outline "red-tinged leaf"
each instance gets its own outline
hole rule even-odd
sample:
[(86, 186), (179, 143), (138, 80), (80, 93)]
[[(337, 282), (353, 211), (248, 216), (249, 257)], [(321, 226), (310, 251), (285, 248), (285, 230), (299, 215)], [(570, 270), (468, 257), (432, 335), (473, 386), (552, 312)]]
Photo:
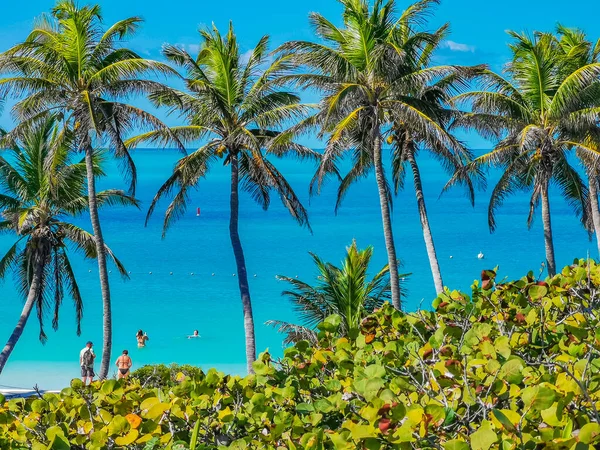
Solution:
[(387, 418), (383, 418), (379, 420), (378, 425), (380, 431), (384, 434), (385, 434), (389, 433), (389, 429), (391, 424), (391, 420)]
[(515, 317), (515, 321), (521, 323), (526, 322), (526, 318), (521, 312), (517, 313)]
[(456, 365), (460, 364), (460, 362), (459, 360), (451, 359), (453, 360), (449, 360), (445, 361), (445, 367), (448, 367), (452, 365)]
[(391, 405), (387, 403), (386, 403), (379, 409), (378, 414), (378, 415), (383, 416), (387, 414), (391, 408)]
[(446, 346), (445, 346), (440, 349), (440, 354), (443, 356), (448, 356), (452, 354), (452, 350), (450, 347)]

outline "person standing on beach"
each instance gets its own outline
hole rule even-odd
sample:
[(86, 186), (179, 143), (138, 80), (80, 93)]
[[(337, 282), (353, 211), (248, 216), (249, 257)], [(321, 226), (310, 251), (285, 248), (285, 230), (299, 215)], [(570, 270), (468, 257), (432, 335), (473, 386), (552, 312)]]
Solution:
[(118, 372), (117, 379), (127, 378), (130, 372), (130, 369), (132, 365), (132, 361), (128, 354), (128, 350), (123, 350), (122, 355), (117, 359), (116, 364), (118, 368)]
[(140, 329), (137, 333), (136, 336), (137, 343), (139, 348), (145, 347), (146, 343), (149, 339), (149, 338), (146, 333), (142, 332), (144, 331)]
[(80, 357), (81, 375), (84, 386), (87, 379), (90, 385), (91, 384), (95, 375), (93, 367), (95, 358), (96, 356), (93, 350), (93, 344), (91, 341), (87, 341), (86, 345), (80, 352)]

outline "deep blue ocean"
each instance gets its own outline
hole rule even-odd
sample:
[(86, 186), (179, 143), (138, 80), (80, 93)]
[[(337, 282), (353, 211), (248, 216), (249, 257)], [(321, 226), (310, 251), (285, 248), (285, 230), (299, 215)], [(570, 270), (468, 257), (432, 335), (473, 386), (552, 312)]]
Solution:
[[(109, 208), (100, 211), (105, 240), (132, 274), (125, 282), (112, 267), (111, 284), (113, 307), (113, 361), (125, 349), (129, 349), (135, 368), (147, 363), (190, 363), (242, 374), (245, 369), (243, 322), (234, 262), (228, 234), (229, 168), (217, 165), (192, 195), (187, 214), (170, 229), (165, 240), (161, 239), (162, 214), (167, 204), (163, 202), (146, 228), (144, 222), (147, 208), (158, 187), (169, 175), (174, 164), (181, 154), (173, 150), (137, 150), (134, 155), (140, 177), (136, 195), (142, 203), (142, 208)], [(309, 281), (316, 275), (308, 251), (337, 264), (343, 257), (345, 248), (355, 238), (359, 247), (374, 246), (374, 271), (387, 263), (375, 182), (370, 176), (351, 188), (337, 216), (334, 212), (337, 184), (329, 183), (318, 197), (308, 198), (308, 184), (314, 172), (314, 164), (280, 159), (276, 163), (308, 207), (313, 232), (296, 224), (274, 194), (269, 211), (263, 211), (246, 193), (241, 197), (240, 232), (248, 267), (259, 351), (268, 348), (273, 355), (282, 354), (282, 336), (263, 324), (270, 319), (294, 320), (289, 301), (280, 295), (286, 284), (275, 279), (276, 275), (296, 276)], [(531, 230), (527, 230), (528, 193), (510, 197), (497, 214), (497, 232), (490, 234), (487, 224), (488, 194), (479, 191), (474, 209), (460, 188), (438, 196), (448, 177), (434, 160), (421, 153), (420, 164), (430, 221), (445, 285), (466, 291), (482, 270), (499, 266), (499, 277), (520, 277), (531, 269), (538, 273), (545, 254), (539, 216)], [(43, 346), (38, 340), (37, 317), (33, 314), (0, 379), (0, 386), (57, 388), (78, 375), (78, 352), (91, 339), (98, 354), (102, 351), (102, 309), (96, 262), (72, 254), (85, 305), (82, 335), (77, 338), (72, 304), (67, 301), (62, 305), (59, 331), (51, 330), (51, 316), (46, 319), (48, 342)], [(393, 223), (398, 255), (403, 264), (402, 271), (413, 273), (404, 283), (407, 288), (406, 309), (428, 308), (435, 295), (411, 181), (408, 177), (405, 190), (394, 200)], [(569, 264), (575, 257), (596, 257), (597, 249), (559, 193), (552, 193), (551, 206), (558, 266)], [(10, 334), (23, 306), (10, 275), (0, 286), (0, 342), (2, 346)], [(125, 186), (116, 164), (108, 164), (106, 177), (99, 182), (100, 187), (121, 188)], [(136, 348), (135, 333), (142, 328), (150, 337), (147, 348)], [(15, 237), (0, 235), (0, 251), (6, 251)], [(201, 339), (186, 339), (196, 328), (200, 331)], [(84, 216), (76, 221), (90, 230)], [(498, 176), (492, 173), (488, 182), (491, 187)], [(200, 217), (196, 216), (196, 208), (202, 208)], [(476, 258), (481, 250), (486, 259)]]

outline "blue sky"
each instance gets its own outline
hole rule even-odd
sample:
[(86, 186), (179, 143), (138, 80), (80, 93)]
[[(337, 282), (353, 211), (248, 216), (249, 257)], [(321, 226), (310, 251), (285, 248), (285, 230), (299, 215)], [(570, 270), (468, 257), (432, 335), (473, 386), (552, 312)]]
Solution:
[[(309, 40), (313, 37), (307, 19), (309, 12), (317, 11), (338, 23), (341, 9), (337, 0), (305, 0), (297, 1), (263, 0), (259, 2), (244, 0), (214, 1), (200, 0), (100, 0), (106, 22), (110, 23), (125, 17), (136, 15), (146, 20), (139, 34), (131, 43), (131, 47), (148, 57), (159, 58), (161, 46), (165, 43), (180, 44), (193, 51), (199, 42), (197, 28), (214, 23), (223, 30), (232, 19), (243, 51), (250, 49), (263, 34), (270, 34), (274, 46), (286, 41), (296, 39)], [(592, 40), (600, 37), (600, 25), (595, 14), (583, 12), (596, 11), (597, 0), (581, 0), (576, 3), (554, 0), (443, 0), (431, 20), (432, 28), (448, 21), (451, 25), (451, 35), (438, 56), (440, 63), (465, 64), (487, 63), (495, 70), (500, 70), (507, 55), (507, 29), (522, 31), (552, 30), (557, 22), (570, 26), (582, 28)], [(0, 16), (0, 51), (5, 49), (26, 37), (35, 17), (52, 8), (53, 0), (34, 0), (18, 1), (3, 2), (3, 12)], [(467, 141), (474, 147), (486, 146), (480, 138), (470, 135)], [(0, 118), (0, 126), (10, 127), (10, 120), (6, 110)], [(398, 0), (399, 7), (403, 8), (410, 3)], [(168, 122), (173, 123), (173, 117)]]

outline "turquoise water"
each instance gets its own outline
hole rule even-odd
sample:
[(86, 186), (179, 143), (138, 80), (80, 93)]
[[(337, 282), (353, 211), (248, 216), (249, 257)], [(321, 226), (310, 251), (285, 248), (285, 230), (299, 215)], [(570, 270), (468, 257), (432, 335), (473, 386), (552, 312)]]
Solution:
[[(166, 179), (179, 154), (175, 151), (139, 150), (134, 155), (140, 175), (137, 196), (143, 203), (142, 210), (115, 208), (100, 211), (106, 241), (131, 272), (131, 279), (123, 282), (114, 269), (111, 275), (114, 330), (113, 359), (128, 348), (136, 367), (148, 363), (190, 363), (243, 374), (245, 366), (243, 323), (234, 264), (228, 233), (228, 168), (217, 166), (192, 195), (187, 215), (172, 227), (165, 239), (161, 241), (162, 205), (148, 227), (144, 227), (146, 208), (161, 182)], [(246, 195), (241, 198), (240, 230), (249, 272), (259, 352), (267, 348), (276, 356), (282, 353), (281, 336), (262, 324), (269, 319), (293, 320), (290, 304), (280, 294), (285, 285), (274, 277), (279, 274), (310, 280), (314, 273), (308, 250), (336, 264), (343, 256), (345, 247), (355, 238), (360, 248), (373, 244), (377, 269), (386, 262), (375, 182), (369, 178), (352, 187), (338, 215), (334, 215), (335, 184), (327, 185), (321, 196), (308, 199), (308, 183), (314, 171), (313, 165), (284, 160), (277, 165), (305, 201), (309, 211), (313, 233), (296, 225), (275, 196), (268, 212), (263, 211)], [(538, 271), (544, 258), (543, 238), (539, 219), (530, 232), (526, 226), (528, 195), (510, 197), (498, 214), (498, 231), (491, 236), (487, 227), (487, 195), (481, 192), (473, 209), (461, 190), (452, 191), (437, 199), (447, 178), (434, 160), (423, 159), (421, 165), (428, 210), (445, 284), (453, 288), (467, 289), (483, 269), (500, 266), (500, 276), (519, 277), (529, 270)], [(76, 336), (72, 307), (66, 301), (62, 308), (59, 331), (53, 332), (49, 317), (46, 326), (49, 339), (46, 345), (39, 344), (36, 317), (32, 316), (0, 379), (0, 386), (30, 387), (36, 382), (43, 388), (59, 387), (78, 374), (78, 353), (88, 339), (94, 341), (97, 353), (101, 353), (102, 331), (102, 308), (96, 263), (73, 256), (85, 304), (81, 338)], [(403, 270), (412, 274), (406, 283), (409, 293), (405, 308), (429, 307), (434, 291), (410, 178), (406, 190), (396, 198), (393, 218), (398, 254), (404, 265)], [(565, 202), (555, 195), (551, 206), (558, 265), (568, 264), (575, 257), (596, 256), (596, 242), (591, 242)], [(12, 330), (22, 306), (10, 277), (0, 287), (0, 339), (2, 345)], [(123, 187), (117, 167), (110, 166), (101, 187)], [(148, 333), (150, 340), (146, 349), (136, 349), (135, 332), (141, 328)], [(0, 236), (0, 251), (7, 249), (12, 237)], [(185, 339), (195, 329), (199, 330), (201, 339)], [(485, 253), (485, 260), (476, 259), (480, 250)], [(89, 230), (85, 217), (78, 221)], [(196, 207), (201, 207), (202, 215), (196, 218)]]

